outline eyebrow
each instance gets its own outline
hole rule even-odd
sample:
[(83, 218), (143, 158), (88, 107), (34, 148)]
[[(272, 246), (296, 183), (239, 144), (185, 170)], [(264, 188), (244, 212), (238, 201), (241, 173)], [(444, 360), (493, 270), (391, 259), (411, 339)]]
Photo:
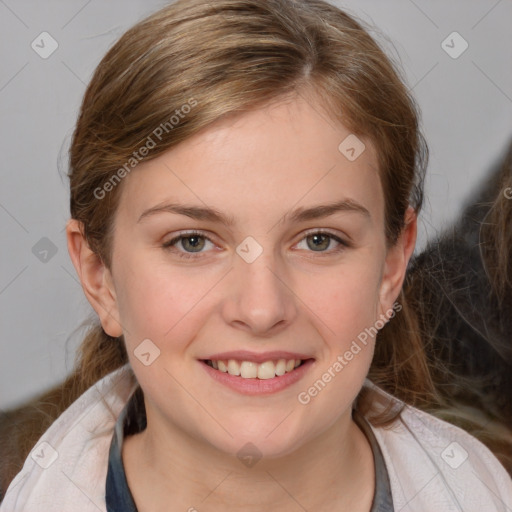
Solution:
[[(284, 215), (279, 223), (290, 222), (301, 222), (319, 219), (333, 215), (339, 212), (349, 212), (358, 213), (370, 219), (371, 217), (369, 210), (359, 203), (351, 199), (344, 199), (337, 202), (305, 208), (300, 207)], [(222, 224), (228, 227), (234, 226), (235, 222), (234, 217), (226, 215), (214, 208), (180, 204), (176, 203), (167, 203), (157, 205), (144, 211), (139, 217), (138, 222), (149, 216), (164, 212), (184, 215), (196, 220), (209, 221)]]

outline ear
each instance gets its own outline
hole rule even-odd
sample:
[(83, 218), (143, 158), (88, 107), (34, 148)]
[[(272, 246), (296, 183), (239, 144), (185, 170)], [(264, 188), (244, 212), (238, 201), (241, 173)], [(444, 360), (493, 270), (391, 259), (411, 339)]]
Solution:
[(91, 250), (83, 234), (83, 224), (75, 219), (70, 219), (66, 225), (67, 243), (70, 256), (80, 280), (84, 292), (89, 302), (99, 316), (104, 332), (113, 337), (119, 337), (122, 333), (115, 291), (111, 274), (99, 256)]
[(395, 245), (389, 248), (386, 255), (379, 293), (379, 313), (386, 316), (386, 311), (389, 311), (398, 297), (404, 281), (408, 263), (414, 250), (417, 234), (417, 216), (415, 210), (409, 206), (405, 215), (405, 225)]

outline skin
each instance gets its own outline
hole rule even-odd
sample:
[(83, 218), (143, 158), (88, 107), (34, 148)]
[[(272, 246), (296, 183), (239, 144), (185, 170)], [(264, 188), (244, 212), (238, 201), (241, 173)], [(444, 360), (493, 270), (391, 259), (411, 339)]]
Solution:
[[(362, 137), (367, 149), (352, 163), (337, 148), (351, 132), (329, 118), (318, 101), (297, 96), (218, 122), (155, 159), (139, 165), (123, 181), (120, 202), (115, 217), (111, 268), (107, 269), (87, 245), (75, 220), (69, 221), (67, 229), (69, 251), (87, 297), (98, 314), (105, 331), (114, 337), (124, 334), (131, 365), (144, 392), (148, 423), (146, 431), (125, 439), (122, 454), (129, 485), (139, 511), (204, 509), (213, 510), (332, 510), (333, 506), (356, 511), (369, 511), (374, 491), (374, 467), (370, 445), (351, 417), (351, 406), (362, 386), (372, 360), (373, 339), (306, 406), (298, 402), (298, 393), (306, 391), (348, 348), (357, 335), (391, 309), (399, 293), (416, 238), (416, 217), (409, 208), (404, 230), (396, 245), (388, 249), (384, 233), (384, 200), (373, 143)], [(213, 353), (241, 349), (257, 352), (283, 350), (308, 354), (316, 360), (301, 380), (274, 395), (246, 396), (215, 382), (197, 360)], [(163, 211), (141, 217), (144, 211), (167, 202), (213, 208), (233, 218), (232, 226)], [(341, 211), (326, 217), (290, 223), (290, 211), (349, 199), (366, 208), (368, 216), (357, 211)], [(133, 352), (148, 337), (160, 349), (160, 356), (149, 366), (142, 365)], [(236, 247), (249, 235), (264, 249), (255, 261), (249, 264), (236, 253)], [(199, 239), (202, 252), (194, 253), (189, 238), (166, 249), (162, 245), (187, 230), (200, 230), (212, 240)], [(264, 457), (253, 467), (246, 467), (235, 455), (248, 441), (254, 444)], [(308, 231), (325, 230), (351, 244), (347, 247), (327, 237), (317, 250)], [(179, 253), (200, 256), (195, 259), (179, 258)]]

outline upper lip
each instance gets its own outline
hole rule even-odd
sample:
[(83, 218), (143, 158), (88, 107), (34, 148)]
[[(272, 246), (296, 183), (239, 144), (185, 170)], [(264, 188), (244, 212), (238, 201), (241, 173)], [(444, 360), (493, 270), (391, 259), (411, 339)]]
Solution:
[(202, 359), (205, 360), (227, 360), (231, 359), (239, 361), (248, 361), (256, 363), (260, 363), (282, 359), (289, 360), (294, 359), (298, 360), (298, 359), (302, 360), (311, 359), (312, 357), (308, 355), (293, 352), (283, 351), (271, 351), (262, 353), (258, 353), (242, 350), (238, 350), (236, 351), (217, 353)]

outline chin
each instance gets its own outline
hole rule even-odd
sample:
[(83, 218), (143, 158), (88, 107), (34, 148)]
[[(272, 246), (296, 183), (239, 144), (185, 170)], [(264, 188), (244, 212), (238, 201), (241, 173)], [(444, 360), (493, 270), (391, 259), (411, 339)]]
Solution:
[(207, 440), (214, 448), (231, 456), (236, 456), (244, 464), (251, 467), (247, 460), (254, 462), (261, 459), (277, 459), (291, 454), (300, 448), (306, 441), (303, 428), (299, 429), (282, 420), (287, 416), (283, 415), (276, 421), (260, 421), (256, 423), (244, 421), (230, 424), (226, 423), (225, 427), (233, 436), (223, 435), (216, 439)]

